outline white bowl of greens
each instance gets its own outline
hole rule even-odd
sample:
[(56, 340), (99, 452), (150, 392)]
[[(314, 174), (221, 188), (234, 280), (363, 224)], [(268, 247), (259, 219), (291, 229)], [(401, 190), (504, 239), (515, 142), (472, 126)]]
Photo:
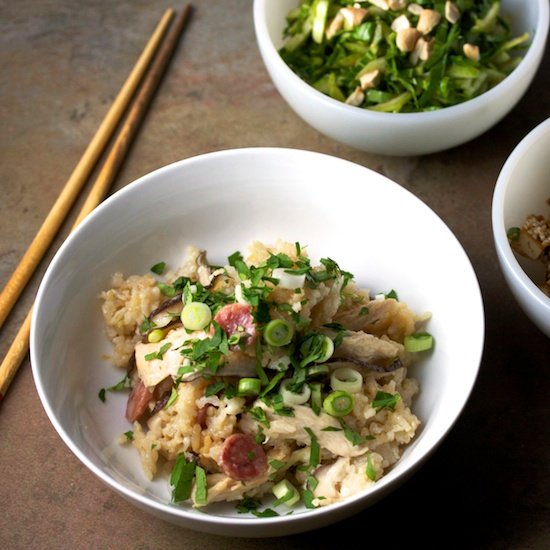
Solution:
[[(360, 3), (343, 0), (318, 0), (302, 3), (298, 0), (254, 0), (254, 22), (258, 46), (267, 69), (277, 89), (296, 113), (318, 131), (340, 142), (371, 153), (400, 156), (430, 154), (460, 145), (480, 135), (497, 123), (516, 105), (528, 88), (542, 60), (549, 24), (549, 6), (547, 0), (511, 0), (476, 2), (457, 0), (453, 2), (410, 2), (403, 0), (366, 0)], [(386, 5), (396, 9), (380, 9)]]
[[(55, 429), (74, 454), (98, 479), (141, 509), (181, 526), (224, 536), (263, 537), (286, 535), (326, 526), (371, 506), (411, 476), (439, 446), (458, 418), (472, 390), (480, 365), (484, 340), (484, 316), (482, 298), (474, 270), (460, 243), (440, 218), (421, 201), (399, 185), (370, 169), (338, 158), (307, 151), (270, 148), (226, 150), (186, 159), (148, 174), (107, 199), (65, 241), (44, 275), (35, 303), (30, 342), (32, 369), (40, 398)], [(329, 257), (354, 276), (360, 288), (369, 288), (374, 296), (392, 289), (413, 311), (432, 313), (427, 327), (435, 343), (408, 373), (421, 388), (411, 407), (422, 424), (394, 467), (367, 489), (326, 507), (307, 508), (305, 501), (289, 509), (284, 503), (277, 507), (269, 496), (261, 503), (261, 514), (242, 511), (239, 501), (214, 503), (198, 510), (189, 502), (173, 502), (170, 471), (160, 469), (152, 481), (145, 474), (137, 449), (126, 441), (126, 433), (134, 428), (125, 417), (129, 389), (100, 391), (117, 386), (125, 372), (106, 359), (114, 352), (105, 332), (100, 293), (110, 287), (113, 273), (144, 274), (161, 261), (172, 267), (180, 265), (189, 244), (205, 250), (213, 263), (221, 266), (230, 254), (256, 239), (269, 244), (281, 239), (306, 245), (312, 260)], [(365, 216), (365, 204), (378, 205)]]

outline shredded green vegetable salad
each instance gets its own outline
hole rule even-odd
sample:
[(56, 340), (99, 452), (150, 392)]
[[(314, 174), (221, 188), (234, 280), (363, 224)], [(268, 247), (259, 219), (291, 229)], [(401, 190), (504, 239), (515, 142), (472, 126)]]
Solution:
[(287, 25), (284, 33), (286, 42), (279, 52), (282, 58), (295, 73), (322, 93), (348, 104), (380, 112), (417, 112), (434, 110), (458, 104), (480, 95), (502, 81), (520, 62), (530, 38), (528, 33), (514, 37), (497, 0), (411, 1), (405, 0), (303, 0), (287, 16)]

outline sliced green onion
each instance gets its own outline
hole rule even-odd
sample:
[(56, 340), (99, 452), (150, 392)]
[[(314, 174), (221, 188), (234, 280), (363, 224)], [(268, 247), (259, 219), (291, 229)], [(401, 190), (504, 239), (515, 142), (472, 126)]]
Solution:
[(164, 337), (164, 331), (160, 329), (153, 329), (147, 336), (147, 341), (150, 343), (157, 343), (161, 341)]
[(349, 367), (341, 367), (334, 371), (331, 376), (331, 386), (333, 390), (341, 390), (350, 393), (356, 393), (361, 390), (363, 383), (363, 376), (356, 370)]
[(274, 495), (277, 499), (272, 505), (277, 506), (284, 503), (287, 507), (291, 507), (297, 503), (301, 499), (298, 491), (288, 480), (284, 479), (272, 487), (272, 491)]
[(520, 228), (518, 227), (510, 227), (507, 231), (507, 236), (510, 241), (516, 241), (519, 239), (520, 233)]
[(330, 416), (340, 417), (349, 414), (353, 409), (354, 401), (352, 395), (344, 391), (334, 391), (325, 398), (323, 402), (323, 408)]
[(417, 352), (429, 350), (433, 347), (433, 339), (432, 335), (426, 332), (417, 333), (405, 336), (404, 341), (404, 347), (405, 351), (410, 352)]
[(332, 355), (334, 351), (334, 342), (328, 336), (317, 333), (313, 333), (304, 340), (300, 347), (300, 352), (303, 358), (301, 362), (301, 366), (304, 366), (314, 362), (321, 363), (326, 362)]
[(255, 396), (260, 394), (261, 388), (261, 380), (257, 378), (241, 378), (238, 383), (238, 387), (237, 392), (239, 396)]
[(181, 315), (181, 320), (185, 328), (189, 330), (200, 330), (206, 327), (211, 322), (212, 316), (212, 312), (207, 304), (200, 302), (191, 302), (184, 305)]
[(317, 361), (321, 363), (326, 361), (333, 355), (334, 351), (334, 344), (331, 338), (325, 335), (324, 340), (322, 347), (322, 354), (318, 357)]
[(309, 434), (311, 442), (310, 443), (310, 449), (309, 466), (312, 468), (316, 468), (320, 463), (320, 457), (321, 449), (318, 441), (316, 436), (313, 431), (308, 426), (303, 429)]
[(313, 40), (318, 44), (322, 43), (324, 35), (325, 28), (329, 4), (329, 0), (316, 0), (312, 7), (313, 14), (312, 35)]
[(288, 379), (281, 383), (280, 392), (284, 405), (289, 406), (300, 405), (306, 403), (309, 399), (311, 395), (311, 391), (310, 387), (306, 384), (303, 385), (300, 393), (295, 392), (290, 390), (288, 386), (290, 385), (290, 380)]
[(264, 330), (264, 340), (270, 345), (278, 347), (284, 346), (290, 343), (294, 334), (294, 329), (290, 323), (282, 319), (272, 319), (266, 326)]
[(321, 377), (329, 374), (329, 369), (328, 365), (324, 364), (315, 364), (308, 368), (307, 371), (306, 377), (309, 381), (309, 379)]

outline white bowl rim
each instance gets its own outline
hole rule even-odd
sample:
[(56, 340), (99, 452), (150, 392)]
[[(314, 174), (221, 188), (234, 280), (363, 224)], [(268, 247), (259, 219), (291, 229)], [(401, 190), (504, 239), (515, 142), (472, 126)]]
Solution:
[[(461, 405), (455, 410), (455, 415), (443, 429), (438, 429), (435, 443), (424, 449), (416, 461), (406, 468), (399, 477), (394, 477), (392, 469), (369, 490), (369, 498), (374, 502), (380, 499), (398, 483), (407, 479), (432, 455), (455, 425), (466, 405), (474, 388), (481, 365), (484, 345), (485, 323), (483, 301), (477, 277), (466, 252), (454, 234), (437, 213), (411, 192), (387, 177), (367, 167), (336, 156), (304, 149), (284, 147), (241, 147), (198, 154), (158, 168), (140, 177), (114, 193), (104, 201), (80, 223), (62, 244), (46, 270), (43, 281), (47, 281), (55, 268), (56, 261), (84, 229), (92, 223), (95, 216), (113, 201), (119, 200), (128, 193), (133, 193), (137, 187), (147, 185), (149, 180), (169, 171), (191, 163), (202, 162), (212, 157), (238, 154), (242, 152), (255, 154), (286, 153), (329, 158), (335, 161), (354, 165), (383, 178), (389, 183), (396, 186), (420, 203), (438, 218), (463, 252), (474, 280), (481, 317), (479, 321), (480, 332), (474, 374), (465, 389)], [(263, 536), (254, 528), (271, 527), (278, 524), (299, 524), (312, 519), (327, 518), (327, 525), (331, 524), (339, 514), (347, 517), (346, 508), (361, 506), (362, 495), (356, 495), (352, 498), (335, 503), (327, 507), (321, 507), (298, 514), (263, 518), (244, 516), (240, 518), (198, 513), (194, 513), (171, 503), (162, 503), (134, 491), (105, 472), (86, 456), (73, 441), (62, 425), (48, 399), (38, 366), (36, 314), (32, 316), (30, 343), (31, 366), (37, 392), (47, 415), (58, 434), (79, 460), (104, 483), (123, 496), (129, 501), (153, 510), (165, 519), (171, 517), (187, 524), (189, 528), (205, 531), (211, 526), (252, 528), (241, 535), (227, 535), (231, 536)], [(39, 307), (45, 293), (45, 286), (41, 284), (35, 302), (35, 312)], [(289, 525), (290, 533), (305, 531), (309, 528), (295, 530)]]
[(538, 306), (550, 312), (550, 300), (527, 274), (521, 266), (510, 245), (507, 236), (504, 218), (504, 202), (511, 175), (516, 166), (527, 151), (546, 134), (550, 134), (550, 119), (549, 117), (531, 130), (516, 146), (504, 164), (497, 178), (492, 203), (492, 222), (495, 244), (507, 269), (507, 273), (520, 284)]
[(258, 40), (263, 48), (269, 53), (271, 62), (291, 80), (295, 86), (300, 87), (304, 93), (308, 94), (324, 108), (331, 110), (342, 109), (355, 116), (376, 122), (388, 122), (388, 118), (398, 118), (403, 121), (412, 122), (422, 117), (428, 117), (432, 120), (444, 123), (468, 114), (470, 109), (497, 101), (499, 97), (508, 93), (508, 89), (512, 87), (516, 81), (522, 81), (527, 78), (532, 62), (543, 53), (548, 35), (550, 24), (550, 6), (547, 0), (537, 0), (539, 9), (539, 16), (533, 40), (522, 60), (512, 73), (501, 82), (486, 92), (465, 102), (434, 111), (405, 113), (389, 113), (357, 108), (334, 99), (320, 92), (304, 81), (282, 60), (270, 37), (264, 15), (264, 10), (268, 0), (254, 0), (253, 10), (254, 20)]

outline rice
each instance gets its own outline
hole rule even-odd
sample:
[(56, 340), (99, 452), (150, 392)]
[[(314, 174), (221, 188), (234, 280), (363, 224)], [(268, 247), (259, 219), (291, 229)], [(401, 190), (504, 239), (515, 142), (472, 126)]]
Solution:
[[(110, 288), (100, 295), (107, 334), (113, 345), (112, 362), (119, 367), (134, 364), (127, 416), (133, 423), (133, 445), (139, 454), (145, 475), (150, 480), (177, 466), (180, 459), (206, 471), (206, 486), (200, 489), (195, 478), (189, 498), (195, 507), (214, 502), (266, 497), (280, 480), (288, 480), (303, 494), (311, 492), (311, 506), (326, 506), (347, 498), (375, 484), (400, 458), (405, 446), (413, 440), (421, 422), (411, 409), (420, 386), (407, 372), (419, 355), (405, 352), (405, 337), (423, 329), (430, 315), (418, 315), (396, 299), (372, 299), (367, 289), (361, 289), (336, 264), (310, 265), (307, 250), (281, 241), (272, 246), (256, 241), (251, 244), (246, 259), (221, 269), (208, 264), (205, 252), (189, 246), (183, 263), (161, 277), (114, 274)], [(293, 329), (296, 346), (312, 334), (318, 341), (335, 341), (333, 356), (311, 364), (326, 364), (326, 378), (301, 384), (309, 391), (317, 384), (324, 396), (332, 392), (328, 376), (340, 367), (360, 372), (362, 385), (351, 394), (352, 408), (343, 415), (314, 409), (313, 400), (287, 405), (288, 396), (279, 385), (277, 376), (295, 380), (298, 370), (286, 354), (297, 354), (293, 343), (284, 348), (265, 344), (265, 321), (255, 323), (229, 350), (233, 350), (209, 376), (191, 360), (198, 341), (202, 347), (216, 340), (214, 328), (223, 319), (217, 315), (226, 308), (258, 312), (246, 300), (260, 279), (253, 284), (242, 274), (262, 268), (262, 282), (271, 320), (282, 319)], [(181, 302), (202, 296), (222, 300), (216, 305), (209, 302), (216, 320), (202, 331), (187, 331), (173, 314), (171, 324), (162, 327), (163, 340), (152, 342), (143, 333), (142, 323), (167, 300), (159, 286), (184, 284)], [(298, 288), (281, 288), (270, 275), (274, 258), (291, 264), (295, 270), (306, 265), (310, 283)], [(258, 367), (267, 379), (261, 383), (265, 396), (240, 394), (230, 389), (244, 379), (258, 379)], [(252, 445), (259, 456), (247, 463), (239, 445)], [(312, 465), (312, 448), (319, 445), (319, 460)], [(143, 384), (155, 368), (154, 387)], [(225, 325), (219, 335), (236, 338)], [(133, 418), (136, 403), (143, 405)], [(389, 403), (380, 405), (380, 398), (389, 399)], [(266, 386), (272, 379), (274, 391)], [(276, 408), (281, 397), (284, 407)]]

